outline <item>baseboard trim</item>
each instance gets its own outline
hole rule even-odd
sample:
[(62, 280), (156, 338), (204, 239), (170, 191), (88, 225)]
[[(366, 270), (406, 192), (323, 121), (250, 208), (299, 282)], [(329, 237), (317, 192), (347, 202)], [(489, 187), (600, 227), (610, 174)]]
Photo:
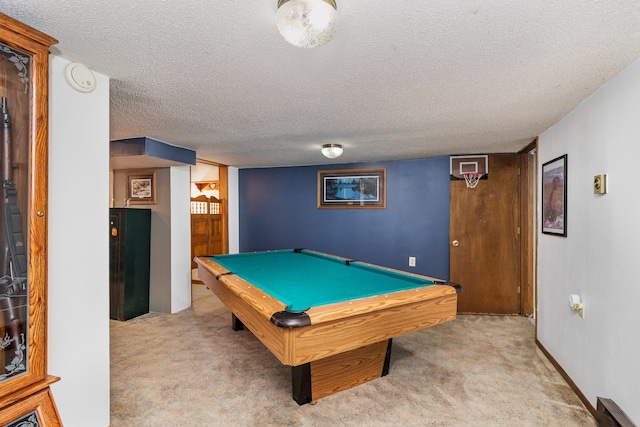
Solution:
[(581, 401), (594, 418), (598, 417), (597, 416), (597, 409), (593, 406), (589, 400), (581, 391), (569, 376), (566, 372), (537, 339), (535, 341), (538, 347), (560, 374), (570, 387), (576, 394)]

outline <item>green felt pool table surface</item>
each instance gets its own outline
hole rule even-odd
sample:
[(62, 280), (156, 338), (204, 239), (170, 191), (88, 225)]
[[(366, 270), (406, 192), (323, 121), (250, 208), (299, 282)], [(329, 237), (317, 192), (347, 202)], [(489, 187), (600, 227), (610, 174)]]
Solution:
[(287, 305), (288, 311), (304, 311), (318, 306), (433, 285), (437, 282), (424, 277), (418, 277), (400, 271), (388, 269), (317, 252), (297, 249), (224, 255), (211, 257), (216, 263)]

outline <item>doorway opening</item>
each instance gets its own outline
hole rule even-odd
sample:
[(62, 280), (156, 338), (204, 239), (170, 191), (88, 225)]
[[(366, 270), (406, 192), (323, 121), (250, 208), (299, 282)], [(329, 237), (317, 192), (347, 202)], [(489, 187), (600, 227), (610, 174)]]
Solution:
[(191, 272), (192, 284), (201, 284), (197, 274), (197, 266), (193, 259), (197, 256), (204, 256), (228, 253), (229, 249), (228, 238), (228, 213), (227, 209), (228, 193), (228, 170), (227, 166), (196, 158), (196, 165), (191, 167), (191, 188), (190, 192), (191, 200), (190, 210), (191, 222)]

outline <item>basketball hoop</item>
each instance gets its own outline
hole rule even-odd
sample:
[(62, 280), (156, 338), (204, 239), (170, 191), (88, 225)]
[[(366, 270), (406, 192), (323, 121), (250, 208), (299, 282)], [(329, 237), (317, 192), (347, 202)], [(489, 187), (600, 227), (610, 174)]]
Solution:
[(466, 188), (475, 189), (480, 179), (488, 180), (488, 155), (468, 155), (466, 156), (450, 156), (450, 180), (452, 181), (465, 179), (466, 184)]
[(485, 173), (477, 172), (470, 172), (468, 173), (464, 173), (463, 175), (466, 182), (467, 189), (468, 188), (475, 188), (480, 180), (484, 174)]

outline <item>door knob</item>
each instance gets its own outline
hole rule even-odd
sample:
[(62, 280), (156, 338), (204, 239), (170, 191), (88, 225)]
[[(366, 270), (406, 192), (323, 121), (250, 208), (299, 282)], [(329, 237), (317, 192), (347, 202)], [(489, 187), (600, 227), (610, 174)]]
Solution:
[(455, 240), (454, 241), (453, 239), (452, 244), (454, 247), (458, 247), (459, 245), (459, 241)]

